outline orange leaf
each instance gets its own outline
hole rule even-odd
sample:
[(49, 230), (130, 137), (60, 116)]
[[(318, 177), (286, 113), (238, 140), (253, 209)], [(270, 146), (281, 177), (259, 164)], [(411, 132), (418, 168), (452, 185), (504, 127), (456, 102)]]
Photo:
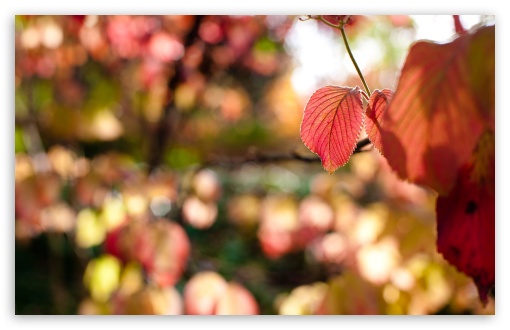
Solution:
[(385, 156), (391, 166), (401, 177), (416, 183), (430, 186), (441, 194), (446, 194), (454, 186), (460, 166), (468, 161), (481, 134), (488, 127), (494, 129), (494, 26), (481, 28), (473, 34), (466, 34), (448, 43), (440, 44), (424, 41), (418, 42), (411, 47), (399, 79), (398, 87), (391, 103), (383, 118), (385, 127), (381, 132)]
[(356, 146), (357, 140), (363, 124), (363, 110), (360, 87), (349, 87), (327, 86), (321, 88), (314, 93), (309, 100), (305, 108), (303, 120), (301, 126), (300, 135), (303, 142), (311, 151), (319, 155), (321, 159), (323, 167), (331, 174), (339, 167), (344, 165), (348, 161)]

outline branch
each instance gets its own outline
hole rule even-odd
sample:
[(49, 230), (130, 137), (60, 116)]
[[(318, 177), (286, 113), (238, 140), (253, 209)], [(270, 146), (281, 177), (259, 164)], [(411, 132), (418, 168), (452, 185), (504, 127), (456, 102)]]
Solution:
[[(294, 151), (289, 154), (265, 154), (254, 152), (248, 154), (248, 155), (240, 157), (218, 157), (203, 163), (196, 169), (197, 173), (199, 170), (204, 168), (218, 166), (232, 168), (238, 167), (244, 164), (252, 162), (263, 164), (290, 161), (297, 161), (307, 163), (320, 163), (321, 161), (320, 157), (314, 156), (310, 157), (301, 155)], [(369, 139), (365, 138), (357, 142), (357, 144), (353, 154), (364, 152), (369, 150), (364, 148), (371, 143)]]

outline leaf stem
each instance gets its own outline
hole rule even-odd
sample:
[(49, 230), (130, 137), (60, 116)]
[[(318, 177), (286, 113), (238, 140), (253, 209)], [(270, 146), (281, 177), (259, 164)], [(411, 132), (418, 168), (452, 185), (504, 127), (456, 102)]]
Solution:
[(361, 80), (368, 95), (370, 97), (371, 93), (360, 69), (359, 68), (350, 48), (344, 29), (344, 27), (350, 16), (346, 16), (346, 17), (339, 25), (335, 25), (331, 23), (326, 20), (321, 16), (318, 16), (319, 20), (329, 26), (340, 30), (342, 35), (342, 37), (348, 53), (353, 64)]
[(466, 32), (466, 31), (462, 24), (460, 20), (459, 15), (452, 15), (453, 17), (455, 30), (457, 34), (465, 34)]
[(369, 89), (367, 84), (359, 68), (351, 51), (347, 40), (343, 25), (340, 28), (341, 33), (347, 50), (350, 57), (361, 80), (368, 95), (371, 95), (370, 89)]

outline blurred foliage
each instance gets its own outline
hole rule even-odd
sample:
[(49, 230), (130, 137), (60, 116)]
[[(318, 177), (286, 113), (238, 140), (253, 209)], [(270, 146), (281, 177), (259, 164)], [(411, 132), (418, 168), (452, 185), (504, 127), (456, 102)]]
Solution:
[[(308, 24), (290, 16), (16, 16), (15, 236), (15, 314), (494, 314), (494, 300), (482, 309), (473, 282), (449, 266), (435, 251), (434, 193), (398, 180), (374, 149), (359, 154), (333, 175), (325, 174), (318, 161), (304, 162), (292, 158), (293, 153), (312, 156), (298, 138), (304, 100), (292, 87), (291, 78), (296, 63), (285, 39), (296, 24)], [(382, 56), (366, 75), (369, 85), (378, 88), (392, 80), (406, 47), (398, 37), (413, 34), (413, 21), (407, 16), (356, 17), (348, 32), (355, 48), (366, 40), (379, 45)], [(287, 161), (262, 161), (260, 154), (287, 155)], [(357, 78), (352, 75), (337, 84), (348, 85)]]

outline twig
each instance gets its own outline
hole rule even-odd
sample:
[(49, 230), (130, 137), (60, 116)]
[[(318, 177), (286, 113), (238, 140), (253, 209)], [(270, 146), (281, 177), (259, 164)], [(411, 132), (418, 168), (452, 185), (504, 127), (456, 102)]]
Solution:
[[(316, 156), (308, 157), (310, 156), (304, 156), (296, 152), (292, 152), (288, 154), (264, 154), (254, 152), (256, 153), (251, 153), (245, 156), (237, 157), (219, 157), (205, 162), (196, 168), (197, 173), (201, 169), (209, 167), (218, 166), (231, 168), (234, 167), (238, 167), (244, 164), (252, 162), (262, 164), (290, 161), (295, 161), (307, 163), (320, 163), (321, 159)], [(365, 138), (357, 142), (357, 144), (353, 154), (360, 153), (366, 151), (365, 147), (371, 143), (369, 139)]]

